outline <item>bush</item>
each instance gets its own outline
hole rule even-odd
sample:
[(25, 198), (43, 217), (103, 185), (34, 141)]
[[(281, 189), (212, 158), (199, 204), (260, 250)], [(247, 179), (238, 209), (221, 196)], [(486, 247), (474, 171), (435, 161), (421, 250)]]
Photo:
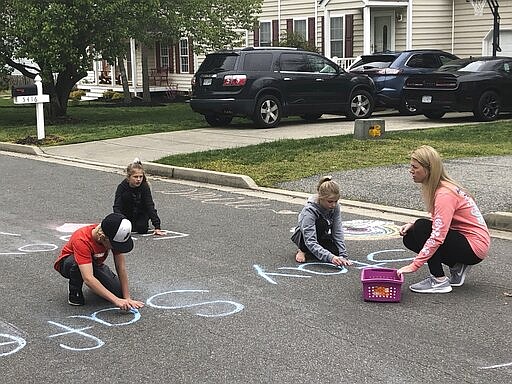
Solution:
[(108, 100), (115, 101), (122, 100), (124, 97), (123, 93), (117, 92), (110, 90), (108, 90), (103, 93), (103, 98), (104, 100)]
[(111, 99), (111, 100), (115, 101), (113, 100), (120, 100), (124, 99), (124, 97), (123, 93), (117, 92), (113, 92)]
[(115, 92), (111, 90), (108, 90), (103, 93), (103, 99), (107, 100), (111, 100), (113, 95)]
[(284, 47), (291, 47), (303, 49), (309, 51), (319, 53), (318, 49), (312, 42), (306, 41), (302, 35), (293, 32), (289, 33), (285, 32), (280, 36), (279, 46)]
[(85, 96), (86, 92), (83, 90), (75, 90), (71, 92), (69, 96), (69, 99), (75, 101), (79, 101), (83, 95), (84, 96)]

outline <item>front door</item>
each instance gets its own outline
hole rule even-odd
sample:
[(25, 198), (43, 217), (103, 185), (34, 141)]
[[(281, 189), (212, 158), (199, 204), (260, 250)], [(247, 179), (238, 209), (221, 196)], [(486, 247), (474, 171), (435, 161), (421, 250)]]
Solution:
[(373, 24), (372, 43), (371, 41), (372, 49), (372, 53), (379, 52), (389, 51), (394, 49), (394, 45), (392, 42), (392, 30), (393, 26), (392, 23), (393, 19), (391, 14), (389, 15), (377, 15), (373, 17)]

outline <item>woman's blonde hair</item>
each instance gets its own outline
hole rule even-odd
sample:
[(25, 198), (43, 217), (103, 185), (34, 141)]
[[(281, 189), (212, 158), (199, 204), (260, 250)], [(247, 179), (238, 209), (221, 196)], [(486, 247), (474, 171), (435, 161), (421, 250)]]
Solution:
[(340, 198), (340, 188), (338, 183), (332, 180), (332, 176), (323, 176), (319, 181), (317, 185), (318, 199), (327, 199), (331, 198), (337, 200)]
[(422, 183), (422, 195), (428, 212), (433, 212), (434, 203), (436, 190), (440, 187), (441, 182), (447, 182), (461, 189), (465, 189), (461, 185), (450, 177), (445, 170), (440, 154), (432, 147), (427, 145), (422, 145), (411, 153), (411, 159), (416, 161), (426, 170), (426, 178)]

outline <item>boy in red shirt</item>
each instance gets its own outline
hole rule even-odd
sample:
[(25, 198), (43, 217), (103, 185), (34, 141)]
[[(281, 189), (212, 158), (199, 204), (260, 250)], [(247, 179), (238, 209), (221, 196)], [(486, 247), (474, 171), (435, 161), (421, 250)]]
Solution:
[[(133, 241), (131, 237), (131, 222), (122, 215), (115, 212), (105, 217), (101, 223), (85, 226), (74, 232), (69, 240), (64, 246), (53, 267), (62, 275), (69, 280), (69, 295), (68, 304), (73, 305), (84, 305), (85, 301), (82, 291), (82, 286), (84, 282), (93, 292), (114, 304), (121, 309), (126, 310), (134, 308), (140, 308), (144, 306), (142, 302), (131, 299), (128, 287), (128, 278), (124, 253), (130, 252), (133, 248)], [(104, 262), (108, 255), (110, 249), (112, 250), (117, 277)]]

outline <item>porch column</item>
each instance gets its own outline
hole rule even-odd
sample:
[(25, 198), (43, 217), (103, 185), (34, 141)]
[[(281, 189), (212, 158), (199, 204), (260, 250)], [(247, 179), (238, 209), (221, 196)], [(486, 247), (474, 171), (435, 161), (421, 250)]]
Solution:
[(371, 9), (368, 5), (363, 8), (363, 54), (367, 55), (372, 53), (371, 50)]
[(413, 18), (412, 13), (413, 1), (409, 0), (407, 8), (407, 15), (406, 36), (406, 49), (413, 49), (412, 42), (412, 22)]
[(132, 76), (132, 92), (134, 96), (137, 96), (138, 91), (137, 90), (137, 67), (136, 48), (135, 39), (131, 38), (130, 39), (130, 44), (131, 64), (131, 68), (130, 68)]

